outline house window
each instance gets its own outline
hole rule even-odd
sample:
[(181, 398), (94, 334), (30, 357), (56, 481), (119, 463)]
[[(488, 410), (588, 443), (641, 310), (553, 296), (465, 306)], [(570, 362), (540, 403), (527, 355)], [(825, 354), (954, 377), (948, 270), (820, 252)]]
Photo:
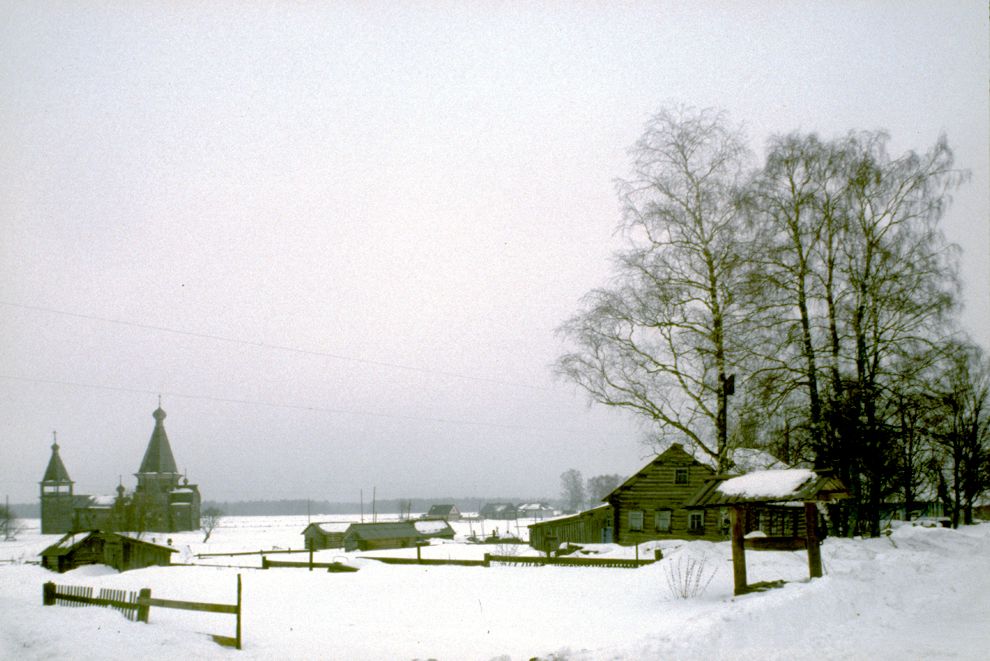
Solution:
[(668, 509), (655, 510), (655, 530), (658, 532), (671, 532), (672, 511)]
[(694, 532), (702, 532), (704, 528), (704, 512), (691, 512), (689, 515), (689, 531)]
[(629, 523), (629, 531), (643, 531), (644, 521), (644, 512), (639, 510), (629, 511), (628, 517)]
[(684, 485), (688, 484), (688, 468), (676, 468), (675, 471), (675, 478), (674, 483), (680, 485)]

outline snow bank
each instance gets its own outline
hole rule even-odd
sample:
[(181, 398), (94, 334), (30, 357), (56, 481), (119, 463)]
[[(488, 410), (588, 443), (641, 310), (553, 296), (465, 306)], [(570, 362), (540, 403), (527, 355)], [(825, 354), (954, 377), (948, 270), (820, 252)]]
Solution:
[[(901, 526), (888, 537), (867, 540), (827, 539), (822, 549), (825, 578), (808, 581), (806, 554), (790, 552), (748, 552), (749, 582), (788, 580), (783, 588), (733, 598), (731, 551), (727, 542), (663, 542), (664, 560), (639, 569), (615, 569), (514, 566), (475, 567), (386, 565), (327, 550), (362, 568), (357, 573), (341, 574), (293, 569), (262, 570), (204, 566), (158, 567), (120, 573), (84, 568), (60, 577), (35, 565), (0, 564), (0, 659), (124, 659), (227, 658), (240, 660), (321, 658), (340, 659), (550, 659), (553, 654), (573, 661), (663, 659), (983, 659), (990, 644), (990, 524), (954, 530)], [(109, 609), (41, 606), (41, 586), (45, 581), (133, 590), (148, 586), (160, 598), (232, 603), (239, 572), (244, 584), (243, 652), (217, 647), (205, 633), (232, 634), (232, 616), (152, 609), (150, 624), (132, 623)], [(713, 579), (702, 594), (690, 599), (675, 598), (667, 588), (667, 572), (682, 570), (693, 560)], [(269, 544), (284, 531), (302, 528), (272, 519), (269, 527), (250, 521), (244, 530), (227, 532), (247, 549)], [(493, 550), (492, 546), (453, 543), (422, 550), (453, 557)], [(635, 549), (601, 544), (601, 554), (631, 555)], [(53, 536), (16, 542), (44, 548)], [(237, 565), (244, 558), (226, 558), (224, 562)], [(176, 543), (192, 544), (194, 533)]]

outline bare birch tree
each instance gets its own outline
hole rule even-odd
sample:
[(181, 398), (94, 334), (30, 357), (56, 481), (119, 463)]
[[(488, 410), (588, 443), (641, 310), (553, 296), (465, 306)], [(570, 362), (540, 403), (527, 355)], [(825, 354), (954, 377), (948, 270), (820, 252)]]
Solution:
[(614, 285), (593, 291), (584, 298), (584, 308), (558, 330), (575, 347), (557, 361), (557, 371), (585, 389), (593, 401), (630, 410), (654, 422), (658, 439), (678, 438), (702, 450), (722, 469), (726, 467), (728, 448), (727, 395), (740, 337), (736, 293), (747, 246), (738, 203), (739, 190), (747, 176), (748, 151), (739, 131), (729, 126), (723, 113), (682, 109), (658, 113), (648, 124), (642, 137), (632, 149), (633, 174), (618, 184), (623, 207), (623, 226), (631, 246), (617, 256)]

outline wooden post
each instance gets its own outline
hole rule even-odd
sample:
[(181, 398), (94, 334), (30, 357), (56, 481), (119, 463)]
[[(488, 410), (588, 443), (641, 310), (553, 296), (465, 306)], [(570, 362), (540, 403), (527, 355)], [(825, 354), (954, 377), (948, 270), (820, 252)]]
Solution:
[(484, 562), (483, 566), (486, 567), (490, 567), (490, 556), (491, 554), (486, 552), (484, 555)]
[(817, 578), (822, 576), (822, 566), (819, 542), (817, 531), (817, 507), (815, 502), (806, 502), (804, 505), (805, 514), (806, 536), (806, 543), (808, 555), (809, 571), (810, 578)]
[(422, 558), (421, 557), (421, 552), (422, 544), (420, 543), (416, 543), (416, 547), (417, 563), (421, 563)]
[(731, 543), (733, 563), (734, 583), (734, 592), (736, 596), (744, 594), (748, 591), (744, 539), (745, 509), (739, 506), (733, 506), (730, 510)]
[(313, 572), (313, 560), (314, 552), (311, 545), (309, 552), (309, 571)]
[(635, 546), (635, 553), (636, 567), (640, 567), (639, 556), (639, 545), (638, 542)]
[(148, 623), (149, 619), (151, 592), (151, 588), (142, 588), (139, 593), (137, 616), (137, 621), (145, 623)]
[(235, 638), (236, 642), (236, 649), (241, 650), (241, 622), (242, 600), (242, 593), (241, 574), (237, 574), (237, 599), (236, 622), (236, 634)]
[(50, 581), (43, 584), (43, 605), (48, 606), (55, 605), (56, 585)]

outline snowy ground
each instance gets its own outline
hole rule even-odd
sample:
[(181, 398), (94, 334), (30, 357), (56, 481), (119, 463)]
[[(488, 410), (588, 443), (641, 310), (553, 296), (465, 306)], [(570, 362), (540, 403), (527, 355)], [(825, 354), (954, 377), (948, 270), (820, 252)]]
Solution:
[[(147, 569), (121, 573), (95, 565), (57, 576), (33, 564), (39, 551), (59, 537), (39, 535), (36, 521), (14, 541), (0, 545), (0, 659), (162, 659), (185, 658), (278, 659), (575, 659), (990, 659), (990, 523), (957, 530), (901, 527), (885, 538), (866, 540), (828, 539), (823, 548), (826, 577), (808, 582), (806, 554), (794, 552), (748, 552), (750, 582), (786, 579), (785, 587), (734, 599), (729, 544), (663, 542), (664, 561), (637, 569), (501, 566), (486, 568), (446, 566), (389, 566), (335, 550), (318, 553), (317, 561), (341, 560), (361, 568), (353, 574), (295, 569), (259, 570), (255, 555), (197, 559), (195, 553), (300, 547), (306, 517), (246, 517), (226, 519), (206, 545), (199, 534), (156, 535), (181, 550), (175, 561), (202, 565)], [(244, 584), (243, 652), (219, 647), (204, 634), (233, 635), (234, 617), (152, 608), (150, 624), (132, 623), (107, 608), (42, 607), (40, 586), (45, 582), (136, 590), (148, 586), (157, 598), (233, 603), (238, 572)], [(465, 544), (459, 539), (481, 525), (458, 523), (459, 540), (425, 548), (424, 557), (479, 558), (486, 552), (505, 552), (506, 546)], [(672, 594), (667, 577), (685, 569), (692, 558), (712, 580), (702, 594), (686, 600)], [(635, 549), (601, 545), (601, 554), (632, 557)], [(498, 522), (485, 522), (485, 531), (518, 532)], [(641, 557), (653, 557), (653, 543), (640, 547)], [(272, 558), (303, 560), (305, 555), (279, 555)]]

